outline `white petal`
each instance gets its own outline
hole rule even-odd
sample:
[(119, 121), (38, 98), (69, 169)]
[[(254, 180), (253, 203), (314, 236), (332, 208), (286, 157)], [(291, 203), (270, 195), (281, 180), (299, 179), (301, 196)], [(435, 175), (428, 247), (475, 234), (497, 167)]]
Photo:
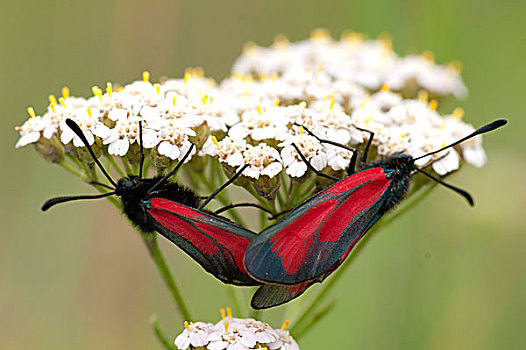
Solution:
[(281, 163), (277, 162), (274, 162), (266, 167), (261, 173), (262, 175), (266, 175), (270, 177), (271, 178), (275, 176), (281, 172), (283, 167)]
[(123, 156), (126, 154), (129, 148), (129, 143), (127, 139), (118, 139), (110, 144), (108, 148), (108, 153), (112, 155)]
[(68, 144), (76, 135), (69, 127), (66, 128), (62, 130), (61, 138), (61, 142), (64, 144)]
[(227, 348), (228, 344), (227, 342), (223, 341), (213, 341), (215, 342), (210, 342), (207, 347), (207, 349), (212, 350), (222, 350)]
[(249, 167), (244, 170), (242, 175), (253, 178), (258, 179), (259, 179), (260, 175), (260, 169), (257, 167), (251, 167), (253, 166)]
[(168, 157), (173, 160), (177, 159), (180, 155), (180, 151), (178, 147), (174, 145), (167, 141), (164, 141), (159, 144), (158, 149), (159, 154), (164, 155)]
[(97, 123), (93, 129), (92, 130), (93, 134), (103, 139), (108, 137), (110, 134), (110, 130), (108, 127), (101, 123)]
[(143, 147), (147, 149), (149, 149), (155, 147), (159, 142), (158, 133), (152, 130), (145, 129), (143, 133)]
[(466, 162), (480, 168), (481, 167), (485, 164), (487, 159), (486, 154), (483, 148), (481, 147), (472, 147), (466, 146), (462, 148), (462, 153), (464, 158)]
[(189, 347), (190, 343), (190, 339), (187, 332), (184, 332), (175, 338), (174, 345), (180, 350), (185, 350)]
[(191, 344), (195, 347), (203, 346), (207, 344), (208, 343), (207, 338), (207, 333), (204, 331), (200, 331), (197, 333), (192, 335), (191, 338)]
[(307, 170), (307, 165), (302, 161), (298, 161), (291, 163), (289, 167), (287, 167), (286, 172), (286, 173), (292, 177), (300, 177), (304, 175)]
[(243, 162), (243, 156), (241, 152), (237, 152), (227, 157), (227, 164), (233, 167), (235, 167), (240, 166)]
[(310, 160), (310, 162), (315, 169), (319, 171), (326, 167), (327, 163), (327, 159), (326, 154), (320, 154), (313, 156)]
[(21, 137), (18, 141), (15, 146), (15, 148), (18, 148), (24, 146), (28, 144), (33, 143), (39, 140), (40, 136), (40, 132), (33, 132), (31, 133), (30, 133)]

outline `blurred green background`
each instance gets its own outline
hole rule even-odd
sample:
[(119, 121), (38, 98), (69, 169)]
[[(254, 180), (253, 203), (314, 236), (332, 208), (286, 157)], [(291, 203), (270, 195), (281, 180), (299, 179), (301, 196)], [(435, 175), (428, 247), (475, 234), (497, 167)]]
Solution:
[[(372, 238), (330, 296), (339, 300), (336, 308), (301, 341), (301, 349), (497, 349), (526, 348), (524, 329), (526, 322), (526, 162), (524, 140), (526, 120), (524, 113), (526, 70), (526, 2), (521, 0), (369, 1), (165, 1), (113, 0), (71, 1), (3, 0), (0, 5), (1, 99), (3, 125), (1, 139), (2, 186), (0, 252), (0, 349), (161, 349), (148, 325), (149, 316), (156, 313), (170, 337), (182, 330), (182, 322), (139, 237), (108, 201), (65, 204), (44, 215), (38, 208), (50, 196), (94, 192), (60, 168), (43, 162), (30, 146), (14, 151), (18, 136), (13, 127), (24, 122), (28, 105), (43, 113), (49, 92), (57, 94), (67, 84), (74, 95), (89, 96), (92, 84), (103, 86), (107, 81), (126, 83), (140, 78), (141, 71), (150, 69), (153, 81), (164, 75), (181, 78), (186, 66), (203, 66), (207, 75), (219, 80), (225, 77), (246, 40), (269, 46), (276, 34), (284, 33), (292, 40), (306, 39), (313, 28), (326, 27), (335, 37), (348, 28), (374, 36), (382, 32), (391, 32), (397, 53), (432, 50), (440, 63), (459, 58), (464, 64), (463, 76), (470, 91), (469, 99), (454, 103), (466, 108), (466, 120), (478, 126), (500, 115), (509, 119), (509, 126), (484, 138), (489, 161), (483, 169), (467, 167), (449, 180), (473, 193), (478, 204), (471, 210), (459, 196), (438, 188), (420, 206)], [(200, 319), (215, 322), (219, 317), (218, 308), (228, 304), (224, 288), (171, 244), (161, 244), (194, 312)], [(279, 328), (285, 312), (283, 308), (271, 312), (268, 319)]]

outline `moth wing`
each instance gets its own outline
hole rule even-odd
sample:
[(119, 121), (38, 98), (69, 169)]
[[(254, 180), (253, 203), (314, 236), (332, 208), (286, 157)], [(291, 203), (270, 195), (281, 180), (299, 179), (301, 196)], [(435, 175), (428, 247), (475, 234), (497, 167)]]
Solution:
[(260, 285), (248, 275), (243, 263), (243, 256), (250, 242), (256, 237), (254, 233), (221, 217), (162, 198), (151, 198), (146, 210), (155, 224), (157, 231), (188, 254), (206, 270), (224, 283), (239, 285)]
[(315, 279), (325, 274), (336, 264), (343, 259), (365, 233), (383, 214), (382, 209), (391, 181), (382, 168), (371, 168), (348, 177), (336, 183), (294, 209), (290, 214), (278, 223), (265, 229), (248, 247), (244, 260), (245, 267), (251, 276), (260, 281), (277, 284), (294, 285)]

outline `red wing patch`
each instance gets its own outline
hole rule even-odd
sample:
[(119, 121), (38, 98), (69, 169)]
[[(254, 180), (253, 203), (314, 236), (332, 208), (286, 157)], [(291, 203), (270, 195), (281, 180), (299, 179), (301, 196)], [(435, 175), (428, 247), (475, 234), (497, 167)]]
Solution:
[(372, 221), (376, 221), (382, 206), (380, 200), (391, 184), (383, 168), (371, 168), (348, 177), (336, 183), (294, 209), (285, 219), (263, 231), (249, 246), (244, 261), (249, 273), (258, 280), (281, 284), (295, 284), (313, 279), (325, 273), (346, 255), (363, 234), (368, 230)]

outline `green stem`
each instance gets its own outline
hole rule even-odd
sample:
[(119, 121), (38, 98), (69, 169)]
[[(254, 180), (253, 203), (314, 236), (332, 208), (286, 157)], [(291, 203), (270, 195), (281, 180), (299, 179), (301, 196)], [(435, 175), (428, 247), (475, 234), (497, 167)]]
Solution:
[(108, 154), (107, 156), (106, 156), (111, 165), (114, 167), (120, 176), (120, 177), (124, 177), (127, 175), (122, 171), (121, 167), (120, 167), (112, 156)]
[(72, 167), (71, 165), (64, 161), (65, 162), (60, 163), (59, 165), (69, 172), (78, 177), (82, 179), (84, 175), (80, 172)]
[(305, 333), (314, 325), (318, 322), (330, 312), (334, 307), (336, 305), (337, 299), (333, 299), (330, 303), (325, 306), (320, 310), (313, 315), (308, 322), (304, 327), (300, 329), (295, 331), (293, 334), (296, 339), (300, 337)]
[(300, 329), (300, 325), (305, 322), (321, 301), (326, 297), (328, 293), (334, 286), (349, 266), (351, 266), (351, 262), (356, 260), (356, 258), (367, 244), (376, 231), (383, 225), (390, 223), (395, 219), (399, 217), (417, 204), (426, 197), (429, 192), (437, 185), (433, 184), (422, 190), (415, 191), (414, 196), (412, 199), (400, 208), (393, 214), (387, 217), (380, 219), (367, 234), (357, 245), (351, 252), (343, 264), (324, 285), (324, 287), (321, 291), (299, 317), (296, 321), (293, 322), (294, 326), (290, 329), (292, 333)]
[[(187, 320), (192, 320), (192, 319), (185, 302), (159, 247), (156, 238), (156, 234), (146, 234), (136, 229), (145, 243), (157, 267), (165, 284), (168, 288), (183, 318)], [(84, 175), (72, 168), (66, 163), (62, 163), (61, 166), (70, 172), (71, 172), (80, 178), (84, 180)], [(106, 197), (117, 209), (122, 210), (120, 203), (114, 196)], [(122, 171), (110, 155), (108, 158), (118, 172)], [(106, 193), (106, 189), (95, 186), (98, 191), (102, 193)]]
[(170, 341), (168, 339), (160, 327), (156, 315), (153, 315), (150, 320), (150, 323), (152, 327), (157, 338), (166, 350), (175, 350), (176, 348), (174, 344)]
[(240, 314), (244, 315), (240, 301), (237, 288), (231, 285), (227, 285), (226, 288), (227, 294), (232, 306), (232, 309), (239, 314)]
[(121, 158), (123, 166), (124, 166), (126, 173), (130, 175), (134, 173), (132, 168), (127, 160), (123, 158)]
[(193, 320), (180, 291), (174, 279), (159, 247), (156, 238), (157, 234), (145, 234), (141, 232), (141, 235), (159, 271), (175, 302), (179, 309), (179, 311), (185, 320)]

